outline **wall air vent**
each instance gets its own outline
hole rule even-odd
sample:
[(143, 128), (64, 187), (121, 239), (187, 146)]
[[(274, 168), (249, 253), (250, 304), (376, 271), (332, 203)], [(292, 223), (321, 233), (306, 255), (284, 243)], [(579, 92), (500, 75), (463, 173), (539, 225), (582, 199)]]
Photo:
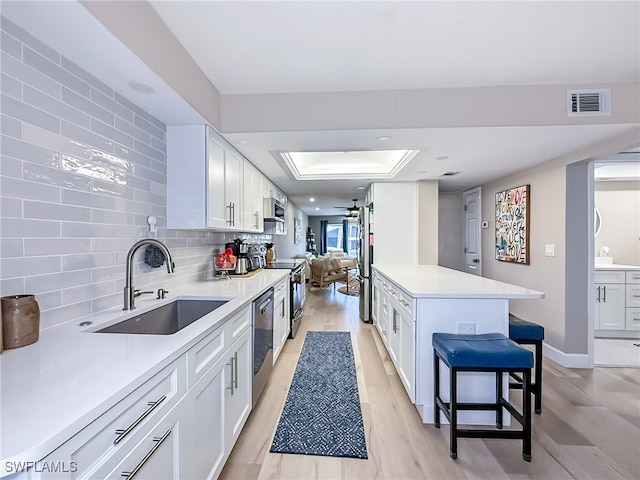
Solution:
[(444, 173), (439, 177), (452, 177), (462, 172), (459, 171), (449, 171)]
[(567, 91), (567, 116), (586, 116), (611, 115), (611, 89), (601, 89), (599, 90), (573, 90)]

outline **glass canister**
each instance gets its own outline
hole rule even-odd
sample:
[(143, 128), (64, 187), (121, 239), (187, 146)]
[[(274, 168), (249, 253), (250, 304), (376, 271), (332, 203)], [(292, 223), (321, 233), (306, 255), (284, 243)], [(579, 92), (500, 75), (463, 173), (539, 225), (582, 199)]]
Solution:
[(32, 344), (38, 340), (39, 336), (40, 312), (39, 307), (34, 295), (26, 294), (21, 295), (14, 295), (1, 297), (0, 300), (2, 312), (2, 338), (3, 346), (5, 350), (16, 348)]

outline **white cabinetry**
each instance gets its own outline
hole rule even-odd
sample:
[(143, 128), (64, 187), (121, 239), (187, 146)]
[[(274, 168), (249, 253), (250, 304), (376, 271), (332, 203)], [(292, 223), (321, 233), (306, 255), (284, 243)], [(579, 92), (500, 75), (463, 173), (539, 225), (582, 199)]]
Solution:
[(616, 335), (613, 331), (627, 331), (640, 330), (640, 271), (634, 270), (610, 269), (597, 269), (594, 276), (595, 282), (595, 319), (594, 326), (597, 337), (600, 333), (606, 336)]
[(262, 232), (264, 229), (263, 216), (263, 185), (266, 179), (249, 161), (245, 159), (244, 164), (244, 182), (243, 213), (244, 230), (250, 232)]
[(196, 345), (189, 354), (189, 372), (191, 381), (195, 380), (195, 384), (189, 391), (185, 400), (191, 416), (185, 435), (186, 442), (185, 447), (187, 457), (185, 478), (217, 478), (251, 410), (252, 392), (252, 355), (250, 310), (246, 307), (242, 312)]
[(289, 278), (285, 278), (281, 282), (277, 284), (274, 290), (274, 326), (273, 333), (274, 337), (273, 342), (274, 348), (273, 361), (274, 365), (290, 333), (290, 299)]
[(219, 230), (242, 230), (242, 187), (243, 157), (210, 127), (203, 125), (167, 126), (167, 228), (211, 228)]
[(51, 454), (44, 460), (45, 464), (66, 466), (66, 471), (54, 473), (46, 472), (32, 472), (30, 479), (78, 479), (101, 478), (128, 478), (121, 473), (137, 471), (136, 478), (183, 479), (182, 465), (180, 461), (183, 418), (180, 406), (186, 390), (185, 373), (185, 358), (182, 356), (143, 384)]
[(375, 272), (373, 276), (373, 289), (378, 292), (377, 302), (374, 302), (373, 310), (377, 310), (378, 323), (376, 325), (386, 347), (390, 357), (407, 392), (413, 402), (415, 398), (415, 334), (414, 299), (387, 278)]

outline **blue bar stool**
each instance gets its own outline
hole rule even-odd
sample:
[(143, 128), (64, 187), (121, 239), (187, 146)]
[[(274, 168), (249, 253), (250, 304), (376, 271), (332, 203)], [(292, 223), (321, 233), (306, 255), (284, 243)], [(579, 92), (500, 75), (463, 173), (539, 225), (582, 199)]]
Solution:
[[(524, 320), (510, 313), (509, 318), (509, 338), (519, 344), (524, 345), (534, 345), (535, 349), (535, 358), (534, 379), (531, 386), (531, 392), (535, 396), (534, 407), (535, 414), (540, 414), (542, 405), (542, 343), (544, 339), (544, 327), (538, 324)], [(516, 382), (510, 382), (509, 387), (512, 389), (522, 389), (522, 378), (514, 372), (509, 375)]]
[[(457, 459), (457, 438), (499, 438), (522, 439), (523, 443), (522, 456), (525, 461), (531, 462), (531, 369), (533, 365), (533, 353), (499, 333), (494, 333), (475, 335), (463, 335), (443, 333), (434, 333), (432, 337), (434, 352), (434, 421), (436, 428), (440, 428), (440, 412), (444, 413), (451, 426), (450, 441), (450, 458)], [(496, 403), (462, 403), (457, 400), (457, 372), (495, 372)], [(457, 425), (458, 410), (492, 410), (496, 412), (496, 429), (462, 429)], [(523, 392), (522, 413), (518, 412), (514, 406), (503, 398), (502, 378), (504, 373), (519, 372), (522, 376)], [(440, 359), (450, 369), (450, 401), (445, 403), (440, 397)], [(503, 407), (522, 425), (522, 430), (502, 430), (503, 422)]]

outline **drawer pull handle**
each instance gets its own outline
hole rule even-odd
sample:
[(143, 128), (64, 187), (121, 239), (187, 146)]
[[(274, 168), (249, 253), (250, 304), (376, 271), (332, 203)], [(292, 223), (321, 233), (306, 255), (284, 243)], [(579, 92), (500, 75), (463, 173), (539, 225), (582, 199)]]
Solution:
[(116, 445), (121, 441), (134, 429), (155, 409), (166, 399), (166, 395), (162, 395), (157, 401), (148, 401), (149, 408), (137, 419), (127, 428), (123, 430), (121, 429), (116, 430), (115, 433), (117, 436), (113, 443)]
[(161, 437), (154, 437), (153, 440), (155, 444), (151, 449), (134, 469), (130, 472), (122, 472), (121, 475), (123, 477), (127, 480), (133, 479), (134, 477), (144, 465), (156, 451), (168, 437), (173, 431), (169, 430)]

